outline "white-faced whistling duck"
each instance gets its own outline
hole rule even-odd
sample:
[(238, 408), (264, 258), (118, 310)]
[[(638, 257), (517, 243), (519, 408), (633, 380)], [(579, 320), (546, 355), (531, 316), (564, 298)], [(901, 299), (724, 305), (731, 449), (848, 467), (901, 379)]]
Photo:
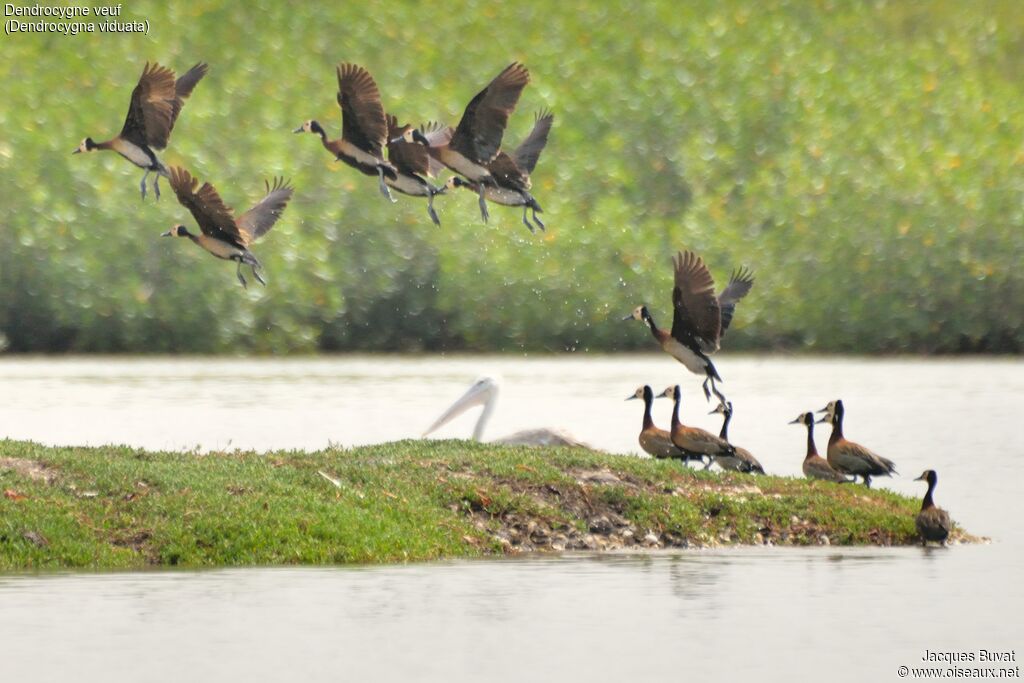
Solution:
[(722, 380), (707, 354), (717, 351), (722, 337), (730, 324), (736, 305), (752, 288), (754, 280), (750, 271), (743, 268), (734, 271), (728, 284), (716, 298), (714, 291), (714, 281), (701, 257), (690, 251), (680, 252), (673, 258), (674, 270), (673, 306), (674, 314), (671, 332), (658, 328), (645, 305), (638, 306), (625, 320), (635, 319), (645, 323), (663, 350), (668, 353), (693, 373), (707, 376), (702, 386), (707, 400), (713, 391), (721, 402), (727, 400), (716, 388), (715, 382)]
[(952, 523), (948, 512), (936, 506), (933, 500), (933, 493), (937, 483), (937, 473), (933, 470), (926, 470), (915, 481), (926, 481), (929, 485), (923, 500), (921, 510), (915, 520), (917, 530), (922, 540), (922, 545), (926, 545), (930, 541), (944, 544), (952, 528)]
[(279, 218), (292, 195), (293, 189), (281, 179), (276, 179), (273, 185), (267, 184), (267, 194), (249, 210), (236, 219), (231, 208), (225, 205), (213, 186), (207, 182), (196, 192), (198, 181), (182, 168), (170, 167), (169, 181), (181, 204), (190, 210), (202, 232), (198, 236), (189, 232), (184, 225), (177, 225), (161, 236), (186, 237), (216, 257), (237, 262), (236, 274), (243, 287), (248, 286), (241, 272), (241, 266), (245, 264), (251, 267), (253, 276), (262, 284), (266, 284), (260, 274), (261, 264), (247, 247), (270, 230)]
[(637, 388), (634, 394), (630, 396), (625, 400), (643, 399), (645, 405), (642, 426), (638, 439), (640, 446), (644, 451), (658, 459), (671, 458), (685, 459), (683, 451), (673, 444), (670, 433), (655, 426), (651, 415), (654, 395), (650, 386), (644, 385)]
[[(478, 441), (482, 439), (484, 428), (494, 410), (500, 389), (500, 383), (497, 378), (483, 377), (476, 380), (463, 395), (459, 398), (422, 434), (424, 438), (433, 432), (474, 406), (484, 405), (474, 428), (472, 440)], [(523, 430), (491, 442), (506, 445), (578, 447), (593, 450), (591, 446), (577, 439), (563, 430), (557, 429), (540, 428)]]
[[(535, 232), (535, 225), (527, 219), (527, 209), (532, 210), (533, 221), (542, 231), (546, 227), (536, 214), (544, 212), (529, 191), (532, 186), (530, 176), (546, 144), (553, 121), (553, 113), (542, 111), (536, 115), (534, 127), (528, 137), (510, 155), (500, 150), (497, 156), (488, 166), (494, 180), (494, 185), (484, 185), (484, 195), (486, 199), (505, 206), (523, 206), (522, 222), (531, 232)], [(462, 187), (478, 193), (480, 184), (454, 176), (445, 183), (447, 188)]]
[(812, 413), (807, 412), (800, 415), (788, 424), (801, 424), (807, 426), (807, 449), (805, 458), (803, 462), (802, 469), (805, 476), (810, 479), (818, 479), (840, 483), (850, 483), (849, 479), (832, 468), (827, 461), (818, 454), (814, 440), (813, 431), (815, 422)]
[(893, 462), (876, 454), (860, 444), (847, 440), (843, 434), (844, 407), (842, 400), (836, 400), (828, 403), (826, 407), (817, 412), (827, 413), (819, 422), (831, 422), (832, 430), (827, 449), (827, 459), (832, 468), (843, 474), (862, 477), (865, 486), (870, 487), (871, 476), (890, 476), (897, 471)]
[[(477, 184), (481, 215), (486, 222), (489, 216), (485, 199), (484, 187), (496, 185), (488, 166), (497, 157), (509, 116), (514, 111), (522, 91), (529, 82), (529, 72), (523, 65), (514, 62), (505, 69), (469, 102), (448, 144), (434, 148), (434, 155), (448, 168)], [(405, 133), (406, 142), (414, 142), (412, 131)]]
[[(756, 458), (746, 449), (733, 445), (735, 455), (721, 455), (715, 457), (715, 462), (724, 469), (741, 472), (765, 474), (764, 469)], [(733, 414), (733, 407), (730, 401), (722, 402), (713, 410), (709, 414), (723, 413), (723, 422), (719, 437), (729, 443), (728, 427)]]
[(380, 192), (389, 200), (394, 201), (385, 182), (385, 177), (395, 180), (398, 175), (393, 164), (384, 159), (384, 147), (387, 141), (387, 123), (378, 87), (370, 74), (363, 68), (354, 64), (345, 63), (337, 65), (338, 89), (337, 100), (342, 112), (342, 137), (335, 140), (328, 140), (326, 132), (316, 120), (307, 120), (294, 133), (308, 132), (318, 134), (324, 147), (338, 159), (366, 175), (378, 176)]
[(95, 143), (91, 137), (86, 137), (72, 154), (100, 150), (113, 150), (140, 168), (146, 170), (139, 186), (143, 200), (146, 194), (146, 180), (150, 172), (158, 173), (153, 185), (157, 200), (160, 196), (159, 177), (168, 175), (167, 169), (156, 156), (154, 149), (162, 149), (166, 147), (177, 117), (194, 87), (209, 70), (205, 63), (198, 63), (176, 81), (174, 71), (155, 63), (151, 65), (147, 62), (138, 83), (133, 91), (128, 114), (121, 132), (115, 137), (104, 142)]
[(672, 398), (674, 402), (670, 434), (672, 442), (685, 453), (688, 459), (702, 460), (708, 458), (705, 469), (709, 469), (714, 459), (720, 456), (736, 456), (735, 448), (725, 440), (703, 429), (687, 426), (682, 424), (679, 417), (681, 398), (681, 391), (678, 384), (667, 388), (658, 398)]
[[(448, 137), (448, 128), (440, 124), (432, 124), (416, 129), (409, 125), (399, 126), (396, 117), (390, 114), (386, 116), (388, 131), (388, 159), (395, 167), (398, 175), (393, 179), (386, 176), (385, 181), (392, 188), (407, 195), (427, 198), (427, 212), (432, 221), (440, 228), (440, 222), (433, 206), (434, 195), (443, 193), (442, 189), (431, 184), (423, 176), (434, 177), (445, 167), (439, 161), (432, 157), (429, 151), (431, 144), (444, 144)], [(407, 142), (403, 136), (409, 132), (417, 142)]]

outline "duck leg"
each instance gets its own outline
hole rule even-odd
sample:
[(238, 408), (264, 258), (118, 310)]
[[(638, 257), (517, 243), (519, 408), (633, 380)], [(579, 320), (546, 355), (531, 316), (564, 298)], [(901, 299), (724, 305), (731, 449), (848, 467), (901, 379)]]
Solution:
[(441, 224), (435, 210), (434, 211), (433, 204), (434, 196), (440, 192), (431, 187), (428, 189), (427, 208), (427, 212), (432, 221), (437, 227), (441, 227)]
[(237, 262), (236, 275), (240, 283), (242, 284), (243, 288), (247, 289), (247, 283), (244, 277), (241, 272), (242, 261), (238, 260)]
[(161, 195), (159, 185), (159, 180), (161, 174), (157, 173), (154, 181), (153, 186), (155, 194), (155, 197), (158, 201)]
[(485, 185), (483, 180), (478, 183), (478, 189), (479, 205), (482, 218), (486, 224), (489, 220), (489, 213), (484, 193), (485, 193)]
[(379, 177), (379, 187), (381, 194), (391, 202), (394, 203), (397, 201), (392, 195), (385, 181), (384, 167), (379, 165), (378, 164), (377, 169)]
[(533, 225), (529, 221), (527, 218), (527, 213), (528, 207), (524, 204), (522, 219), (523, 224), (529, 229), (531, 233), (535, 233), (535, 229)]
[(146, 196), (146, 181), (151, 170), (146, 170), (140, 184), (141, 197), (144, 200)]
[(535, 223), (539, 226), (542, 231), (546, 231), (546, 227), (544, 223), (538, 218), (536, 208), (532, 208), (532, 217)]
[(861, 475), (863, 476), (864, 484), (867, 488), (870, 488), (870, 484), (871, 478), (870, 480), (870, 475)]
[(266, 286), (266, 282), (261, 275), (259, 270), (256, 265), (251, 266), (252, 273), (254, 277), (261, 285)]

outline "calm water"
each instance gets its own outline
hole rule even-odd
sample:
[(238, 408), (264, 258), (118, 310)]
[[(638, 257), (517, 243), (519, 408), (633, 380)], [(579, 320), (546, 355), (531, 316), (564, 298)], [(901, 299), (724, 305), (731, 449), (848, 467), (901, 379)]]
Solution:
[[(1024, 649), (1021, 508), (1016, 490), (1023, 447), (1015, 424), (1024, 401), (1024, 362), (1016, 360), (882, 361), (723, 356), (718, 365), (736, 409), (730, 435), (774, 473), (798, 474), (804, 443), (803, 429), (785, 422), (838, 396), (847, 403), (847, 434), (895, 460), (902, 476), (877, 484), (919, 496), (924, 487), (910, 479), (929, 466), (940, 471), (937, 501), (970, 530), (993, 537), (992, 545), (946, 549), (745, 549), (630, 556), (592, 556), (362, 568), (278, 569), (90, 575), (65, 574), (0, 578), (0, 654), (5, 680), (293, 680), (314, 676), (348, 680), (706, 680), (730, 673), (738, 680), (824, 676), (831, 680), (897, 680), (898, 665), (915, 666), (925, 650)], [(696, 381), (659, 356), (556, 359), (366, 357), (322, 360), (206, 361), (37, 360), (0, 362), (0, 435), (57, 444), (119, 442), (155, 448), (316, 448), (415, 437), (478, 375), (502, 375), (503, 391), (486, 435), (494, 438), (525, 427), (557, 426), (610, 451), (635, 452), (642, 406), (622, 401), (640, 383), (684, 382), (684, 415), (693, 423), (718, 430)], [(465, 436), (476, 421), (473, 413), (444, 428), (439, 436)], [(670, 404), (658, 402), (654, 418), (667, 424)]]

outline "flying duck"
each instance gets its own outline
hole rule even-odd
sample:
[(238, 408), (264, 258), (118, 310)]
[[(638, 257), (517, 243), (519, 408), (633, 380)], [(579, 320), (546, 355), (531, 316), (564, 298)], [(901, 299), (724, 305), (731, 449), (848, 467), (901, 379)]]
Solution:
[(937, 473), (933, 470), (925, 470), (915, 481), (927, 481), (928, 488), (923, 500), (921, 510), (916, 517), (915, 522), (917, 530), (922, 540), (922, 545), (926, 545), (930, 541), (944, 544), (952, 528), (952, 523), (948, 512), (936, 506), (933, 501), (933, 492), (937, 483)]
[(626, 400), (642, 399), (645, 405), (642, 426), (638, 439), (640, 446), (644, 451), (658, 459), (675, 458), (686, 460), (686, 455), (683, 451), (673, 444), (670, 433), (655, 426), (651, 414), (654, 397), (652, 389), (648, 384), (637, 388), (634, 394), (626, 398)]
[[(429, 151), (431, 144), (445, 144), (450, 136), (450, 128), (437, 123), (429, 124), (416, 129), (409, 125), (399, 126), (395, 116), (388, 114), (386, 118), (388, 130), (388, 159), (395, 167), (397, 172), (395, 179), (384, 177), (387, 185), (403, 194), (427, 198), (427, 212), (434, 224), (440, 227), (440, 222), (433, 206), (434, 196), (445, 191), (428, 182), (423, 176), (434, 177), (443, 169), (443, 165), (431, 156)], [(417, 142), (409, 142), (404, 139), (405, 132), (409, 132)]]
[[(740, 472), (766, 474), (760, 463), (748, 450), (734, 445), (734, 455), (715, 456), (715, 461), (724, 469)], [(709, 414), (723, 413), (723, 422), (719, 437), (728, 442), (728, 428), (733, 412), (733, 406), (731, 401), (720, 402)]]
[(153, 185), (156, 197), (160, 198), (159, 177), (168, 175), (167, 169), (153, 151), (165, 148), (177, 118), (184, 104), (196, 85), (208, 71), (207, 63), (198, 63), (176, 81), (174, 71), (155, 63), (151, 64), (147, 62), (137, 85), (133, 90), (128, 114), (121, 132), (112, 139), (97, 143), (87, 136), (73, 152), (74, 154), (99, 150), (113, 150), (140, 168), (146, 170), (139, 186), (142, 198), (146, 197), (146, 180), (150, 172), (158, 173)]
[(646, 324), (661, 347), (694, 374), (707, 376), (702, 386), (708, 401), (712, 391), (722, 403), (726, 400), (714, 383), (722, 380), (707, 354), (718, 350), (721, 337), (729, 327), (737, 303), (752, 289), (754, 280), (751, 272), (743, 267), (734, 272), (728, 284), (716, 298), (714, 291), (714, 281), (702, 259), (692, 251), (680, 252), (673, 258), (674, 272), (673, 302), (674, 314), (671, 332), (658, 328), (645, 305), (638, 306), (625, 320), (636, 319)]
[(827, 403), (826, 407), (817, 412), (827, 413), (819, 422), (831, 422), (832, 430), (827, 449), (827, 459), (832, 468), (843, 474), (862, 477), (865, 486), (870, 487), (871, 476), (890, 476), (897, 471), (893, 462), (876, 454), (862, 445), (845, 439), (843, 432), (844, 407), (841, 399)]
[(788, 424), (801, 424), (806, 426), (808, 431), (807, 444), (807, 452), (802, 467), (805, 477), (812, 479), (818, 479), (840, 483), (850, 483), (849, 479), (832, 468), (827, 461), (818, 454), (814, 440), (813, 430), (815, 422), (812, 413), (807, 412), (802, 414)]
[[(544, 231), (545, 225), (536, 214), (544, 212), (529, 191), (532, 186), (530, 176), (546, 144), (553, 121), (553, 114), (547, 111), (541, 111), (536, 115), (534, 127), (528, 137), (510, 155), (500, 150), (497, 156), (487, 167), (494, 180), (494, 185), (483, 185), (485, 198), (498, 204), (515, 207), (523, 206), (522, 222), (531, 232), (535, 232), (535, 226)], [(445, 183), (448, 188), (463, 187), (475, 192), (479, 192), (480, 184), (454, 176)], [(527, 219), (527, 209), (531, 209), (533, 220), (536, 226)]]
[(345, 63), (337, 65), (338, 89), (337, 100), (342, 112), (342, 137), (335, 140), (328, 140), (326, 132), (316, 120), (307, 120), (294, 133), (310, 132), (319, 135), (323, 146), (339, 160), (367, 175), (378, 176), (380, 192), (391, 201), (395, 201), (389, 191), (385, 179), (397, 180), (397, 170), (391, 162), (385, 159), (383, 150), (387, 140), (388, 126), (378, 87), (369, 72), (356, 64)]
[(236, 219), (231, 208), (225, 205), (214, 187), (206, 181), (196, 192), (198, 181), (181, 167), (170, 167), (169, 181), (181, 204), (189, 209), (199, 226), (202, 234), (197, 235), (190, 233), (184, 225), (178, 224), (161, 236), (186, 237), (218, 258), (236, 261), (236, 275), (244, 288), (247, 284), (240, 267), (244, 264), (251, 267), (253, 276), (262, 284), (266, 284), (260, 273), (262, 265), (247, 247), (270, 230), (279, 218), (292, 195), (293, 189), (283, 180), (275, 178), (274, 185), (266, 184), (267, 194), (249, 210)]
[(670, 433), (673, 444), (685, 452), (687, 459), (703, 460), (704, 456), (708, 458), (704, 469), (708, 469), (715, 458), (722, 456), (736, 456), (736, 449), (725, 440), (705, 430), (684, 425), (680, 422), (679, 413), (681, 398), (681, 391), (678, 384), (667, 388), (658, 398), (672, 398), (674, 402)]
[[(515, 108), (521, 93), (530, 80), (529, 71), (521, 64), (514, 62), (507, 67), (470, 101), (449, 142), (434, 148), (434, 155), (447, 167), (477, 185), (481, 215), (486, 222), (489, 217), (483, 188), (496, 185), (496, 180), (488, 167), (498, 155), (509, 116)], [(414, 133), (408, 130), (403, 137), (408, 142), (414, 142)]]

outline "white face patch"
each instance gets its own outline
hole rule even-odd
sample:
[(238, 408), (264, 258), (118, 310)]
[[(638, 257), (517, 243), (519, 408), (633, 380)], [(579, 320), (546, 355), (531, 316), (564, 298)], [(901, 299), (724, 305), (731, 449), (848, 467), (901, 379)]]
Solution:
[(91, 151), (88, 147), (87, 143), (87, 139), (83, 139), (77, 149), (78, 152), (83, 153)]

